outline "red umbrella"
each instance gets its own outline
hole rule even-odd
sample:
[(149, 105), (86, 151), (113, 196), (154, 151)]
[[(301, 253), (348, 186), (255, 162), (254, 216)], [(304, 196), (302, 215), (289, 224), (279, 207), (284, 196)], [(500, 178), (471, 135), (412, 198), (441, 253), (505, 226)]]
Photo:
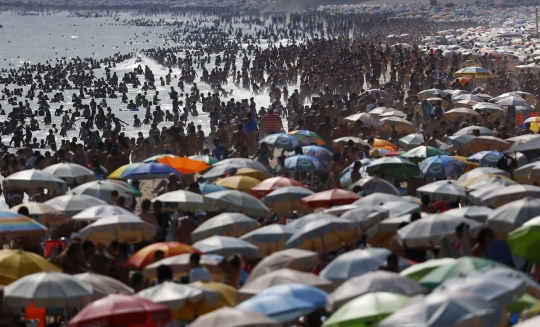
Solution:
[(260, 199), (275, 190), (283, 187), (292, 186), (297, 186), (304, 187), (304, 185), (296, 180), (284, 177), (273, 177), (275, 178), (270, 178), (263, 181), (255, 186), (251, 190), (252, 195)]
[(158, 323), (163, 324), (171, 321), (171, 310), (163, 305), (152, 302), (143, 298), (119, 294), (114, 294), (93, 302), (87, 305), (69, 321), (68, 326), (71, 327), (94, 326), (104, 327), (137, 325), (142, 326), (156, 326)]
[(350, 191), (339, 189), (333, 189), (313, 194), (306, 197), (301, 200), (301, 203), (307, 206), (315, 208), (329, 208), (333, 206), (350, 204), (355, 201), (362, 197), (356, 193)]
[(202, 253), (198, 250), (187, 244), (176, 242), (157, 242), (149, 245), (141, 249), (132, 255), (124, 264), (125, 267), (140, 269), (144, 269), (145, 266), (154, 262), (154, 253), (159, 250), (163, 252), (164, 258), (173, 256), (181, 254), (197, 252)]

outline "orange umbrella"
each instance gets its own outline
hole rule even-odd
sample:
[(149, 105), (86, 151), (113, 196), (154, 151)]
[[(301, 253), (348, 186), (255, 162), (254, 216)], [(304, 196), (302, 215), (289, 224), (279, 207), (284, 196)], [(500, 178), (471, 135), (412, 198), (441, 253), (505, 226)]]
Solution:
[(383, 149), (387, 149), (393, 151), (397, 150), (399, 148), (396, 146), (388, 141), (380, 139), (374, 139), (374, 142), (372, 146), (374, 148)]
[(164, 258), (170, 257), (181, 254), (198, 252), (203, 253), (193, 247), (189, 245), (177, 242), (159, 242), (147, 246), (138, 251), (134, 254), (125, 262), (124, 266), (131, 268), (143, 269), (150, 263), (154, 262), (154, 256), (155, 252), (159, 250), (164, 253)]
[(304, 185), (296, 180), (284, 177), (275, 177), (264, 180), (251, 189), (251, 194), (260, 199), (261, 199), (273, 191), (279, 188), (290, 186), (295, 186), (304, 187)]
[(307, 206), (314, 208), (329, 208), (333, 206), (350, 204), (362, 197), (356, 193), (350, 191), (339, 189), (333, 189), (313, 194), (306, 197), (301, 200), (301, 203)]
[(158, 162), (169, 166), (177, 170), (181, 173), (185, 175), (190, 175), (201, 172), (209, 168), (210, 166), (204, 162), (188, 158), (189, 157), (172, 158), (174, 157), (164, 157), (156, 159)]

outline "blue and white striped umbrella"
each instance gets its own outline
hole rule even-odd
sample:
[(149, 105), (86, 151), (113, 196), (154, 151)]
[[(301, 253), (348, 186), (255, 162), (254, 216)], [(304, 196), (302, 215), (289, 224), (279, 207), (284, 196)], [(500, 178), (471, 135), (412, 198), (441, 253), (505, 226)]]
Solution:
[(303, 146), (303, 143), (292, 135), (284, 134), (273, 134), (265, 137), (259, 141), (259, 144), (265, 142), (269, 145), (278, 148), (289, 150), (293, 150), (297, 146)]
[(317, 159), (313, 157), (305, 155), (295, 155), (297, 156), (290, 157), (285, 159), (285, 166), (286, 170), (293, 171), (298, 171), (302, 172), (307, 171), (317, 171), (323, 169), (322, 163)]
[(483, 166), (488, 167), (492, 167), (496, 166), (498, 161), (504, 156), (504, 154), (497, 151), (483, 151), (476, 153), (473, 155), (468, 157), (467, 160), (472, 162), (476, 162)]
[(445, 179), (449, 177), (454, 177), (463, 174), (467, 168), (467, 164), (453, 157), (446, 155), (437, 156), (428, 158), (420, 163), (420, 169), (424, 176), (424, 177), (428, 178)]

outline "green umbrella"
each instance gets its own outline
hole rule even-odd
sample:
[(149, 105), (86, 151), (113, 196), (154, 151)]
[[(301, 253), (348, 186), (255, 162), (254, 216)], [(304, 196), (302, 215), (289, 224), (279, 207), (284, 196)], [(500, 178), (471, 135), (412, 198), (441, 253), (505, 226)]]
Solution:
[(464, 274), (490, 266), (498, 266), (508, 268), (507, 266), (491, 260), (475, 257), (462, 257), (449, 264), (440, 267), (435, 269), (420, 279), (419, 283), (423, 286), (431, 290), (434, 289), (445, 281), (451, 278), (457, 277)]
[(431, 157), (439, 155), (450, 155), (449, 153), (441, 149), (429, 146), (420, 146), (401, 154), (400, 157), (414, 163), (419, 163), (425, 159)]
[(426, 275), (435, 269), (439, 268), (439, 267), (453, 263), (456, 260), (453, 258), (443, 258), (439, 259), (432, 259), (425, 262), (416, 264), (411, 266), (400, 272), (400, 275), (405, 276), (415, 281), (419, 281), (421, 279)]
[(402, 307), (411, 299), (406, 295), (383, 292), (375, 292), (360, 296), (346, 303), (328, 318), (322, 326), (325, 327), (363, 327), (374, 326), (388, 316)]
[(127, 182), (120, 180), (109, 179), (112, 183), (119, 184), (127, 188), (128, 190), (128, 192), (130, 192), (136, 197), (141, 197), (142, 195), (141, 191), (136, 188), (132, 185)]
[(521, 297), (513, 302), (513, 303), (506, 307), (506, 310), (513, 313), (517, 312), (521, 312), (526, 309), (528, 309), (538, 303), (538, 300), (532, 296), (528, 294), (526, 294)]
[(534, 263), (540, 263), (540, 217), (536, 217), (526, 222), (520, 227), (508, 234), (507, 242), (512, 252), (517, 255), (525, 258)]
[(195, 160), (204, 162), (209, 165), (212, 165), (220, 161), (216, 158), (212, 156), (204, 155), (194, 155), (196, 156), (191, 156), (188, 158)]
[(367, 173), (372, 176), (376, 175), (383, 178), (391, 178), (395, 177), (397, 178), (407, 176), (416, 176), (420, 174), (419, 166), (415, 164), (398, 157), (386, 157), (378, 159), (372, 161), (366, 168)]

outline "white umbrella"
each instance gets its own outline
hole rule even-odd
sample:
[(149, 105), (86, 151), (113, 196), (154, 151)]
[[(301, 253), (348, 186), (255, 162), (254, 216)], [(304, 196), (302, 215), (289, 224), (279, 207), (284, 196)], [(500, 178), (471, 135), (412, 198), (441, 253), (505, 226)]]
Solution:
[(2, 180), (2, 185), (5, 187), (35, 188), (41, 187), (47, 189), (55, 190), (60, 189), (67, 189), (67, 183), (61, 179), (49, 173), (43, 171), (41, 170), (31, 169), (17, 172), (7, 177)]
[(81, 307), (92, 301), (92, 297), (93, 289), (91, 285), (67, 274), (49, 271), (46, 271), (25, 276), (10, 284), (4, 288), (4, 305), (11, 307), (27, 308), (33, 302), (36, 307), (47, 308), (56, 308)]
[(69, 185), (77, 185), (96, 180), (94, 172), (78, 164), (68, 163), (59, 163), (57, 164), (46, 167), (43, 171), (51, 174), (65, 181)]
[(458, 185), (455, 181), (447, 180), (442, 180), (431, 183), (418, 188), (417, 191), (418, 196), (420, 197), (426, 194), (429, 195), (432, 200), (436, 200), (454, 202), (458, 201), (460, 197), (466, 196), (466, 189), (463, 187)]
[(223, 213), (205, 221), (200, 225), (191, 233), (192, 239), (195, 242), (209, 237), (213, 235), (217, 235), (238, 237), (246, 233), (257, 229), (260, 225), (257, 221), (241, 213)]
[(121, 243), (127, 243), (131, 244), (152, 240), (156, 232), (155, 227), (139, 218), (135, 218), (131, 216), (116, 215), (112, 216), (103, 217), (80, 230), (79, 233), (83, 239), (87, 239), (107, 245), (116, 240)]
[(282, 324), (262, 314), (251, 311), (247, 311), (225, 307), (206, 314), (198, 318), (189, 325), (191, 327), (248, 327), (252, 326), (263, 327), (280, 327)]
[(327, 297), (326, 308), (328, 312), (334, 311), (347, 302), (364, 294), (376, 292), (387, 292), (412, 296), (429, 292), (422, 286), (408, 277), (401, 276), (396, 273), (384, 271), (373, 271), (350, 279), (346, 281)]
[(202, 176), (205, 179), (211, 181), (216, 179), (220, 177), (229, 171), (233, 169), (246, 168), (251, 168), (257, 170), (270, 177), (273, 175), (266, 167), (259, 162), (250, 159), (240, 158), (236, 158), (232, 159), (228, 159), (220, 161), (213, 165), (213, 168), (211, 169)]
[(358, 121), (362, 121), (362, 126), (370, 127), (375, 126), (375, 127), (382, 126), (384, 123), (379, 120), (376, 116), (369, 113), (357, 113), (359, 114), (354, 114), (350, 116), (348, 116), (343, 119), (345, 123), (350, 123), (354, 124)]
[(378, 206), (391, 201), (397, 201), (408, 202), (408, 201), (399, 196), (395, 195), (388, 194), (375, 192), (360, 199), (355, 201), (353, 204), (359, 207), (363, 207), (365, 206), (369, 207), (374, 206)]
[(206, 254), (218, 254), (224, 256), (228, 256), (237, 253), (245, 257), (259, 257), (259, 248), (245, 241), (241, 240), (237, 238), (224, 236), (213, 236), (194, 243), (192, 246), (197, 249)]
[(348, 205), (344, 205), (334, 206), (328, 209), (323, 210), (323, 213), (333, 215), (338, 217), (347, 212), (354, 209), (358, 209), (358, 206), (350, 204), (346, 204)]
[[(188, 274), (191, 268), (190, 261), (191, 253), (187, 253), (165, 258), (146, 266), (144, 269), (144, 274), (147, 279), (152, 279), (157, 277), (157, 268), (163, 265), (170, 267), (177, 278)], [(214, 279), (217, 280), (216, 277), (223, 277), (223, 274), (215, 255), (201, 255), (200, 265), (208, 269)]]
[(489, 215), (493, 210), (492, 208), (481, 206), (467, 206), (465, 207), (452, 209), (444, 212), (445, 215), (452, 215), (460, 217), (463, 217), (477, 221), (481, 223), (485, 223)]
[(94, 221), (107, 216), (121, 215), (139, 217), (131, 212), (121, 207), (110, 205), (106, 204), (96, 205), (91, 207), (83, 210), (77, 214), (70, 218), (73, 220), (77, 220)]
[(320, 261), (319, 254), (315, 252), (297, 249), (288, 249), (284, 250), (278, 251), (264, 257), (252, 270), (246, 282), (247, 283), (261, 276), (270, 272), (284, 268), (288, 268), (308, 272), (318, 265)]
[(365, 207), (353, 209), (348, 211), (341, 215), (341, 218), (357, 222), (362, 231), (366, 231), (384, 219), (389, 217), (389, 210), (386, 209), (379, 206), (380, 207)]
[(261, 254), (271, 253), (276, 251), (285, 250), (285, 242), (295, 233), (295, 229), (289, 226), (285, 225), (276, 224), (272, 224), (267, 226), (262, 227), (240, 236), (240, 240), (241, 239), (260, 248)]
[(494, 208), (497, 208), (501, 206), (510, 202), (522, 199), (527, 196), (538, 198), (540, 198), (540, 187), (532, 185), (523, 185), (519, 184), (505, 187), (498, 187), (493, 189), (489, 192), (478, 199), (478, 203), (483, 205), (490, 206)]
[(127, 188), (119, 184), (117, 184), (108, 180), (91, 181), (81, 185), (80, 185), (75, 188), (71, 189), (70, 193), (75, 194), (80, 194), (92, 196), (96, 198), (100, 199), (112, 205), (114, 204), (111, 198), (111, 191), (117, 191), (120, 195), (124, 195), (126, 197), (127, 203), (131, 203), (132, 195)]
[(461, 182), (479, 177), (486, 174), (491, 174), (502, 175), (507, 177), (511, 177), (509, 173), (503, 170), (497, 168), (487, 167), (480, 167), (472, 170), (460, 176), (456, 181)]
[(490, 303), (484, 299), (472, 293), (464, 292), (452, 292), (436, 292), (424, 297), (419, 297), (411, 301), (404, 307), (398, 310), (377, 325), (380, 327), (398, 327), (408, 326), (423, 327), (452, 326), (456, 327), (475, 326), (497, 326), (501, 321), (503, 309)]
[(179, 191), (168, 192), (161, 195), (157, 197), (152, 200), (153, 202), (157, 201), (161, 201), (163, 204), (163, 210), (168, 211), (174, 211), (178, 210), (189, 211), (196, 211), (205, 208), (204, 199), (202, 195), (188, 191), (184, 190), (177, 190)]
[(450, 240), (456, 241), (455, 230), (457, 226), (463, 223), (469, 226), (471, 233), (483, 226), (483, 224), (473, 220), (461, 217), (463, 216), (446, 215), (443, 213), (441, 214), (436, 214), (423, 218), (417, 220), (398, 230), (398, 236), (408, 247), (427, 246), (431, 244), (440, 244), (441, 240), (446, 237)]
[(196, 287), (189, 285), (185, 285), (166, 281), (165, 282), (138, 292), (135, 296), (147, 299), (153, 302), (165, 305), (172, 310), (180, 309), (184, 308), (186, 301), (197, 303), (203, 300), (207, 300), (209, 307), (213, 307), (216, 305), (219, 295), (217, 292), (212, 291)]
[(221, 191), (208, 194), (204, 196), (205, 204), (210, 207), (216, 207), (233, 212), (240, 212), (250, 216), (261, 216), (268, 217), (271, 213), (270, 209), (259, 200), (253, 196), (241, 191), (233, 190), (229, 190), (225, 191)]
[(357, 185), (362, 187), (362, 191), (367, 195), (375, 193), (381, 193), (390, 194), (394, 195), (399, 196), (401, 195), (394, 185), (387, 181), (381, 178), (374, 176), (369, 177), (360, 179), (347, 188), (351, 190)]
[(91, 207), (101, 205), (105, 205), (106, 202), (92, 196), (84, 195), (70, 194), (66, 194), (49, 200), (44, 203), (57, 209), (65, 212), (68, 217), (70, 217), (82, 211)]
[(515, 229), (531, 219), (540, 216), (540, 199), (534, 198), (526, 197), (522, 199), (508, 203), (492, 211), (488, 216), (487, 221), (487, 225), (492, 228), (496, 232), (507, 233)]
[(379, 206), (379, 208), (387, 209), (389, 213), (389, 217), (392, 217), (400, 215), (409, 214), (413, 212), (421, 212), (421, 207), (419, 204), (406, 201), (407, 200), (403, 199), (399, 201), (394, 201), (386, 202)]
[(73, 276), (79, 280), (91, 285), (93, 288), (93, 295), (92, 299), (94, 301), (107, 296), (111, 294), (128, 294), (126, 295), (134, 294), (134, 290), (123, 283), (113, 278), (104, 275), (96, 274), (92, 272), (86, 272), (88, 273), (77, 274)]

